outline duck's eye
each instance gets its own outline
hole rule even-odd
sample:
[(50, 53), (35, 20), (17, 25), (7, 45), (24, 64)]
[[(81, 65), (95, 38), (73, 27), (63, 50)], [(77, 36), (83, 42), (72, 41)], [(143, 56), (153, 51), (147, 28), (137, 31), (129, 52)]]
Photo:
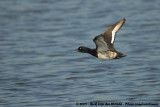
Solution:
[(78, 48), (81, 50), (83, 48)]

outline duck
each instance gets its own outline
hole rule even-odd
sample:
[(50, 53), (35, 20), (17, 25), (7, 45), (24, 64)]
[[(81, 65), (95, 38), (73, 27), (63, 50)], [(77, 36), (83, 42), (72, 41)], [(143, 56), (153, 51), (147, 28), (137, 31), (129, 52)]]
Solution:
[(126, 20), (124, 17), (123, 19), (122, 19), (109, 27), (105, 32), (97, 36), (93, 39), (94, 44), (95, 42), (96, 47), (97, 48), (93, 49), (83, 46), (78, 47), (78, 49), (76, 51), (83, 53), (87, 53), (92, 55), (100, 59), (105, 60), (119, 59), (126, 56), (126, 55), (118, 51), (114, 48), (114, 44), (116, 36), (116, 34), (120, 29), (122, 27)]

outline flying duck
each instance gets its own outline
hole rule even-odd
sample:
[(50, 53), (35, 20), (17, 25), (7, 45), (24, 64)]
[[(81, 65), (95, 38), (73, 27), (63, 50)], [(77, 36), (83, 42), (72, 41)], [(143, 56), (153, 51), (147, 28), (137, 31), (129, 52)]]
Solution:
[(119, 52), (114, 48), (114, 44), (116, 36), (117, 31), (118, 32), (125, 22), (126, 19), (123, 19), (121, 20), (109, 27), (109, 29), (105, 32), (104, 33), (97, 36), (93, 39), (93, 40), (96, 45), (96, 49), (91, 49), (87, 47), (81, 46), (77, 49), (78, 52), (87, 53), (88, 53), (94, 56), (103, 60), (105, 60), (118, 59), (127, 56), (123, 54), (124, 53)]

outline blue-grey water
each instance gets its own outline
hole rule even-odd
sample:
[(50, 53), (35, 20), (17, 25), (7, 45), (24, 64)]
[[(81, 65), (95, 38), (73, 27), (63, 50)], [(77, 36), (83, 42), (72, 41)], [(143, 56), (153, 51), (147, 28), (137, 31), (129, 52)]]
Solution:
[[(55, 107), (80, 107), (79, 103), (88, 103), (82, 106), (91, 107), (90, 102), (98, 101), (112, 103), (120, 102), (124, 104), (127, 102), (134, 103), (156, 103), (160, 104), (160, 13), (160, 0), (0, 0), (0, 106), (3, 107)], [(96, 36), (106, 31), (108, 27), (123, 18), (126, 18), (126, 22), (117, 35), (115, 44), (115, 48), (119, 51), (127, 55), (127, 57), (115, 60), (103, 61), (88, 54), (80, 53), (73, 51), (80, 46), (86, 46), (91, 48), (95, 48), (95, 43), (91, 40)], [(146, 106), (150, 107), (151, 105)]]

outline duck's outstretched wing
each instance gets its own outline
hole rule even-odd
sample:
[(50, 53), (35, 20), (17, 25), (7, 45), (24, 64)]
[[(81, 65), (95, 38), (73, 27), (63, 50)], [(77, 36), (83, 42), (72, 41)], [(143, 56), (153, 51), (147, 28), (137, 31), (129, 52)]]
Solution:
[(107, 43), (108, 44), (114, 45), (115, 40), (116, 36), (117, 31), (118, 32), (125, 22), (126, 19), (123, 19), (119, 21), (110, 27), (109, 28), (105, 33), (104, 31), (104, 39)]
[(96, 45), (96, 50), (99, 51), (108, 51), (109, 50), (114, 52), (115, 51), (117, 50), (110, 44), (108, 43), (104, 40), (104, 34), (102, 34), (97, 36), (93, 39), (93, 40)]
[(105, 51), (109, 50), (108, 44), (105, 42), (104, 38), (104, 34), (103, 34), (96, 36), (93, 40), (96, 45), (96, 50), (99, 51)]
[(96, 46), (96, 50), (99, 51), (108, 51), (106, 50), (116, 51), (116, 50), (113, 45), (115, 40), (116, 34), (120, 28), (121, 28), (125, 21), (125, 19), (123, 19), (113, 25), (103, 34), (97, 36), (92, 40), (95, 42)]

